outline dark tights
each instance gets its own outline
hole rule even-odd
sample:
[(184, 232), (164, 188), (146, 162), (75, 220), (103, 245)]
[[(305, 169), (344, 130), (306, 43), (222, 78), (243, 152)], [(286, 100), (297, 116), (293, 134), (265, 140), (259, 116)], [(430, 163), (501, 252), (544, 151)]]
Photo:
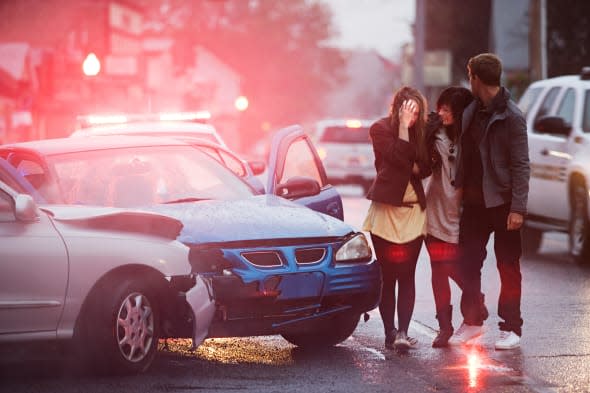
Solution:
[(384, 327), (385, 334), (389, 334), (395, 327), (396, 295), (396, 282), (398, 287), (397, 305), (399, 330), (407, 332), (413, 312), (415, 300), (415, 273), (417, 261), (423, 240), (422, 236), (407, 243), (399, 244), (390, 242), (371, 233), (373, 245), (382, 270), (383, 283), (379, 308)]

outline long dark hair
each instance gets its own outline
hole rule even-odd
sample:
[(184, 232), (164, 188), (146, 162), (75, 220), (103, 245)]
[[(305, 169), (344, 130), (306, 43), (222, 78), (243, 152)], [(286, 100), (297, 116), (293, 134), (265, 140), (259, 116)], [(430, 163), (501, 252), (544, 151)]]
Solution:
[(411, 126), (409, 131), (414, 133), (417, 151), (418, 160), (424, 162), (428, 161), (428, 156), (425, 138), (426, 118), (426, 111), (427, 105), (426, 100), (422, 94), (417, 89), (407, 86), (403, 86), (395, 92), (390, 107), (391, 127), (397, 132), (399, 129), (399, 112), (403, 102), (410, 99), (414, 101), (418, 104), (419, 114), (415, 123)]
[(436, 103), (437, 111), (444, 105), (448, 106), (450, 108), (453, 119), (453, 123), (448, 130), (450, 133), (449, 137), (456, 143), (459, 136), (460, 136), (462, 124), (462, 115), (464, 110), (474, 99), (470, 90), (460, 86), (452, 86), (443, 90), (439, 96)]

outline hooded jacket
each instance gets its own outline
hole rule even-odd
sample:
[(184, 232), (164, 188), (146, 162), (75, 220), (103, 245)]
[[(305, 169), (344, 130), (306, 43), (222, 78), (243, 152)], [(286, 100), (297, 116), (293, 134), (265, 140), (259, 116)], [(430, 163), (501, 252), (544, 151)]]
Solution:
[[(391, 127), (391, 115), (377, 121), (371, 126), (369, 131), (375, 156), (376, 177), (367, 194), (367, 199), (396, 206), (408, 206), (408, 201), (402, 201), (407, 187), (411, 181), (419, 201), (409, 201), (409, 203), (415, 202), (419, 204), (423, 211), (426, 207), (426, 199), (421, 179), (431, 175), (430, 164), (418, 161), (416, 141), (414, 133), (410, 131), (409, 136), (409, 142), (399, 138), (399, 130)], [(413, 163), (418, 163), (420, 172), (417, 176), (412, 173)]]

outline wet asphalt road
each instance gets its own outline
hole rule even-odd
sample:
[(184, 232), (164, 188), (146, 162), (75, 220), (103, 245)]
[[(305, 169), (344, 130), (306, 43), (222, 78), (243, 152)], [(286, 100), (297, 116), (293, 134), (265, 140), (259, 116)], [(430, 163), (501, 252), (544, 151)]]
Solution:
[[(76, 375), (48, 350), (39, 347), (35, 359), (15, 355), (10, 363), (0, 363), (0, 392), (237, 392), (526, 392), (590, 392), (590, 269), (574, 264), (567, 255), (567, 238), (561, 234), (546, 235), (539, 255), (522, 261), (523, 283), (523, 336), (521, 349), (509, 351), (495, 351), (492, 344), (498, 333), (496, 307), (499, 285), (491, 247), (483, 271), (483, 287), (491, 317), (486, 322), (487, 332), (478, 346), (467, 348), (432, 349), (430, 345), (436, 329), (428, 259), (424, 249), (420, 257), (416, 278), (417, 298), (410, 334), (419, 339), (418, 347), (404, 354), (384, 349), (380, 317), (376, 310), (372, 311), (368, 322), (361, 322), (352, 337), (339, 346), (323, 352), (301, 350), (289, 344), (280, 337), (257, 337), (237, 339), (209, 339), (193, 353), (186, 341), (170, 341), (147, 374), (129, 377), (97, 377)], [(358, 228), (369, 205), (356, 188), (342, 188), (345, 207), (345, 220)], [(458, 304), (458, 290), (453, 286), (454, 304)], [(454, 325), (459, 326), (461, 316), (454, 314)]]

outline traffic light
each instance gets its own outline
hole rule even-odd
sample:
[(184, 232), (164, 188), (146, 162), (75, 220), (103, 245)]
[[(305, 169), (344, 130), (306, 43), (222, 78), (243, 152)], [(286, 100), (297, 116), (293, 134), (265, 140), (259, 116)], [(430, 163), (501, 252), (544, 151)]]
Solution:
[(95, 54), (91, 52), (85, 58), (82, 66), (84, 75), (89, 76), (95, 76), (99, 74), (101, 68), (101, 64), (99, 59), (98, 58)]

